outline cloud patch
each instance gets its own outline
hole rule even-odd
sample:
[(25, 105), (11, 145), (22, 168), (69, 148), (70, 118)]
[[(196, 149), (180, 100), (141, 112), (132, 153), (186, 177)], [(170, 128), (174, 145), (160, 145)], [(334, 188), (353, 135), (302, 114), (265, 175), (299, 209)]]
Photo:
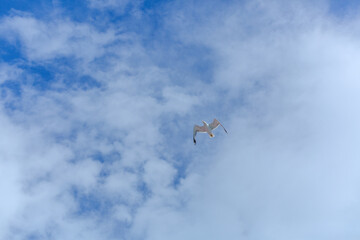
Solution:
[[(30, 14), (18, 13), (1, 17), (0, 32), (4, 39), (20, 50), (24, 57), (16, 62), (3, 62), (0, 66), (1, 84), (11, 81), (18, 82), (22, 94), (1, 97), (0, 121), (3, 131), (0, 137), (0, 169), (5, 169), (0, 176), (1, 205), (7, 208), (0, 218), (0, 238), (17, 239), (247, 239), (357, 239), (360, 233), (355, 226), (359, 219), (358, 163), (359, 117), (357, 107), (359, 87), (357, 18), (338, 21), (328, 14), (325, 2), (314, 5), (303, 3), (266, 2), (261, 1), (225, 4), (215, 1), (205, 6), (189, 1), (163, 3), (155, 22), (148, 23), (141, 32), (136, 27), (139, 22), (146, 24), (146, 11), (141, 14), (125, 32), (118, 34), (118, 29), (123, 29), (120, 20), (110, 21), (112, 13), (105, 9), (118, 7), (127, 12), (128, 1), (90, 1), (90, 7), (105, 10), (100, 14), (111, 14), (101, 22), (107, 28), (99, 30), (90, 19), (80, 23), (58, 15), (46, 21)], [(194, 147), (191, 139), (192, 127), (202, 120), (210, 121), (214, 117), (221, 119), (230, 134), (221, 134)], [(40, 89), (25, 81), (48, 77), (29, 70), (29, 66), (41, 66), (51, 72), (51, 83)], [(98, 83), (84, 88), (84, 76)], [(155, 26), (157, 30), (150, 41), (148, 30)], [(197, 64), (202, 59), (212, 63)], [(161, 37), (166, 33), (172, 37)]]

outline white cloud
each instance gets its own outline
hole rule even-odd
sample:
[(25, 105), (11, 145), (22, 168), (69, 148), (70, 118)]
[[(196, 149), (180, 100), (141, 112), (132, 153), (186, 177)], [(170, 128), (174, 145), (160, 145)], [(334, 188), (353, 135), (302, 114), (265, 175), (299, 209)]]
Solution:
[(1, 84), (9, 80), (13, 80), (18, 78), (22, 71), (22, 70), (18, 68), (15, 66), (10, 65), (5, 63), (1, 63), (0, 66), (0, 84)]
[[(9, 122), (8, 132), (5, 134), (1, 153), (7, 162), (1, 162), (1, 166), (9, 170), (3, 177), (8, 183), (2, 187), (1, 192), (8, 195), (3, 200), (3, 205), (9, 208), (0, 221), (6, 223), (1, 232), (1, 237), (22, 239), (31, 237), (65, 239), (79, 238), (96, 239), (106, 236), (110, 239), (114, 239), (118, 228), (124, 229), (121, 234), (125, 234), (131, 223), (133, 215), (146, 199), (143, 187), (149, 188), (154, 195), (166, 194), (163, 188), (168, 188), (176, 171), (165, 159), (160, 161), (163, 137), (159, 131), (160, 124), (158, 120), (162, 114), (173, 111), (169, 105), (167, 110), (155, 96), (155, 92), (162, 92), (163, 85), (154, 90), (150, 86), (157, 82), (162, 83), (168, 77), (149, 62), (144, 61), (143, 66), (127, 63), (125, 59), (131, 59), (132, 63), (146, 54), (136, 44), (129, 46), (116, 43), (111, 48), (113, 61), (111, 70), (103, 69), (93, 61), (103, 53), (107, 44), (116, 38), (111, 31), (100, 33), (87, 24), (77, 24), (67, 20), (42, 21), (28, 16), (13, 16), (2, 19), (1, 31), (7, 34), (9, 41), (20, 41), (25, 55), (29, 61), (44, 64), (62, 57), (77, 57), (80, 63), (72, 67), (80, 74), (86, 74), (101, 82), (103, 86), (86, 90), (74, 88), (66, 90), (66, 83), (57, 82), (52, 90), (41, 92), (22, 82), (23, 77), (31, 80), (36, 78), (25, 71), (22, 76), (14, 75), (14, 81), (20, 82), (22, 89), (20, 98), (4, 99), (4, 104), (15, 100), (17, 108), (4, 111), (1, 116)], [(181, 96), (188, 97), (184, 90)], [(95, 68), (89, 68), (90, 61)], [(116, 40), (123, 40), (118, 35)]]
[[(16, 100), (18, 108), (6, 111), (3, 104), (0, 113), (0, 121), (3, 131), (0, 137), (0, 161), (2, 172), (0, 179), (1, 204), (6, 210), (0, 217), (0, 238), (26, 239), (30, 236), (59, 239), (254, 239), (357, 239), (360, 234), (355, 225), (359, 220), (358, 164), (359, 118), (357, 107), (360, 74), (357, 65), (359, 53), (358, 35), (345, 26), (356, 26), (356, 19), (340, 23), (329, 17), (321, 5), (270, 3), (258, 1), (250, 4), (225, 6), (215, 2), (205, 7), (189, 8), (179, 3), (167, 5), (166, 31), (182, 44), (194, 46), (201, 45), (212, 51), (218, 65), (213, 70), (214, 78), (206, 83), (196, 80), (190, 84), (175, 81), (184, 73), (170, 63), (164, 68), (156, 65), (138, 35), (129, 37), (126, 43), (118, 43), (124, 39), (112, 30), (100, 32), (88, 24), (59, 19), (46, 22), (27, 15), (18, 15), (2, 18), (0, 32), (6, 34), (8, 41), (20, 41), (22, 49), (28, 60), (39, 63), (61, 57), (77, 57), (81, 64), (72, 67), (80, 75), (89, 75), (102, 85), (89, 89), (67, 88), (65, 83), (59, 83), (59, 90), (38, 91), (28, 85), (22, 85), (22, 96)], [(191, 140), (191, 120), (199, 116), (226, 119), (224, 123), (229, 132), (193, 147)], [(32, 78), (26, 71), (20, 76), (16, 67), (4, 63), (0, 68), (0, 74), (6, 79)], [(189, 164), (182, 169), (175, 169), (177, 161)], [(174, 183), (180, 171), (184, 171), (178, 182)], [(101, 56), (105, 59), (100, 63), (94, 60)], [(164, 60), (168, 48), (163, 47)]]
[(47, 21), (39, 20), (29, 15), (16, 13), (12, 16), (2, 18), (0, 24), (0, 32), (3, 37), (9, 41), (15, 43), (16, 39), (20, 41), (22, 50), (28, 59), (34, 61), (43, 61), (58, 57), (65, 57), (72, 56), (89, 61), (103, 54), (105, 45), (112, 42), (115, 38), (115, 34), (113, 30), (109, 30), (105, 32), (100, 32), (88, 24), (76, 23), (66, 19), (58, 19)]
[(164, 108), (168, 109), (168, 111), (172, 111), (180, 115), (186, 113), (196, 105), (200, 104), (200, 98), (194, 94), (195, 95), (189, 95), (188, 91), (190, 91), (188, 89), (184, 89), (180, 87), (176, 86), (171, 86), (173, 87), (165, 87), (162, 94), (166, 103), (165, 104)]
[(95, 8), (101, 8), (99, 9), (106, 8), (112, 8), (116, 7), (117, 8), (121, 8), (123, 12), (124, 10), (124, 8), (128, 5), (130, 1), (128, 0), (107, 0), (103, 1), (97, 0), (88, 0), (90, 7)]
[[(360, 233), (354, 226), (357, 221), (359, 191), (357, 191), (359, 179), (357, 172), (358, 167), (359, 117), (357, 108), (360, 73), (355, 63), (359, 61), (358, 37), (351, 31), (343, 30), (343, 26), (326, 15), (315, 14), (312, 9), (309, 14), (307, 6), (291, 12), (300, 16), (274, 14), (274, 3), (261, 3), (263, 18), (255, 21), (254, 28), (243, 34), (247, 26), (239, 20), (258, 11), (258, 7), (241, 9), (239, 15), (233, 15), (227, 11), (218, 10), (223, 18), (211, 17), (211, 12), (200, 16), (212, 23), (222, 18), (221, 24), (209, 25), (205, 22), (185, 27), (182, 37), (188, 42), (205, 43), (220, 56), (223, 63), (216, 73), (216, 84), (228, 89), (231, 94), (222, 97), (233, 105), (228, 117), (232, 123), (228, 125), (229, 135), (224, 142), (217, 147), (215, 157), (211, 151), (206, 152), (204, 158), (211, 158), (201, 180), (194, 185), (192, 181), (183, 181), (184, 186), (190, 183), (192, 198), (182, 211), (171, 210), (169, 214), (158, 214), (160, 210), (152, 211), (150, 207), (145, 210), (147, 235), (147, 239), (262, 239), (266, 238), (287, 239), (334, 239), (338, 238), (357, 239)], [(174, 22), (175, 30), (183, 27), (182, 23)], [(277, 6), (276, 12), (284, 12), (285, 8)], [(250, 24), (254, 23), (253, 19), (246, 18)], [(191, 19), (191, 13), (184, 19)], [(205, 31), (211, 27), (211, 32)], [(300, 26), (295, 30), (291, 28)]]

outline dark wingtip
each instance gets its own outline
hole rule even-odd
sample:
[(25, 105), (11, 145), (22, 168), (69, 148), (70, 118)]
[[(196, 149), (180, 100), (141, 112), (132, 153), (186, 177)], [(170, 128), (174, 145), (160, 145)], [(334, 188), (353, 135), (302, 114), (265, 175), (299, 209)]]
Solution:
[(193, 139), (194, 143), (194, 145), (196, 145), (196, 141), (194, 137)]

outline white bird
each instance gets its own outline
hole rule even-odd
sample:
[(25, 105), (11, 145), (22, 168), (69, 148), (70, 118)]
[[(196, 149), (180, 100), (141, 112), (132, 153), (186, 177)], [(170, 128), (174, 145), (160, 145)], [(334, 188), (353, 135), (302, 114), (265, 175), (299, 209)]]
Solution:
[(212, 123), (211, 124), (207, 124), (205, 121), (202, 121), (204, 125), (202, 126), (194, 125), (193, 134), (193, 138), (194, 144), (196, 144), (196, 140), (195, 137), (198, 131), (199, 132), (204, 133), (208, 133), (211, 138), (214, 137), (214, 133), (213, 135), (212, 130), (216, 128), (220, 125), (224, 130), (227, 133), (226, 129), (223, 126), (217, 119), (214, 119)]

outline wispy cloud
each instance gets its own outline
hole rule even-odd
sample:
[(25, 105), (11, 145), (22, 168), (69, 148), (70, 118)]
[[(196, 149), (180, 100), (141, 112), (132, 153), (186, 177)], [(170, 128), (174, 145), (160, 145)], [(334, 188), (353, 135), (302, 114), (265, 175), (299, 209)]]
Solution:
[(1, 20), (0, 27), (1, 36), (15, 44), (17, 40), (20, 41), (22, 50), (24, 54), (29, 60), (38, 61), (47, 60), (58, 57), (74, 57), (86, 60), (92, 60), (101, 55), (104, 51), (104, 47), (115, 39), (115, 33), (111, 30), (102, 33), (95, 30), (92, 26), (85, 23), (75, 23), (65, 18), (52, 19), (49, 21), (39, 20), (29, 14), (18, 13), (12, 16), (5, 17)]
[[(10, 62), (3, 58), (0, 67), (0, 123), (2, 130), (0, 137), (0, 202), (4, 210), (0, 217), (0, 237), (8, 239), (264, 239), (327, 239), (336, 238), (357, 239), (360, 233), (355, 226), (358, 221), (358, 169), (359, 115), (357, 109), (359, 82), (358, 57), (359, 53), (357, 17), (340, 19), (331, 13), (326, 1), (317, 4), (252, 1), (242, 3), (213, 1), (205, 6), (189, 1), (163, 3), (126, 20), (131, 25), (124, 27), (122, 20), (112, 18), (133, 10), (128, 1), (87, 1), (95, 19), (100, 8), (103, 15), (110, 14), (100, 25), (108, 26), (101, 30), (90, 15), (88, 21), (77, 22), (63, 13), (40, 18), (34, 14), (13, 11), (0, 19), (1, 38), (19, 51), (20, 55)], [(229, 131), (228, 135), (219, 132), (213, 140), (199, 135), (199, 144), (194, 148), (191, 138), (193, 124), (199, 124), (201, 120), (211, 121), (214, 116), (221, 119)], [(113, 13), (112, 8), (123, 9)]]
[[(125, 10), (125, 8), (133, 1), (125, 0), (107, 0), (103, 1), (95, 0), (87, 0), (88, 3), (91, 8), (102, 9), (108, 9), (115, 10), (115, 11), (123, 13)], [(142, 2), (137, 0), (132, 2)]]

